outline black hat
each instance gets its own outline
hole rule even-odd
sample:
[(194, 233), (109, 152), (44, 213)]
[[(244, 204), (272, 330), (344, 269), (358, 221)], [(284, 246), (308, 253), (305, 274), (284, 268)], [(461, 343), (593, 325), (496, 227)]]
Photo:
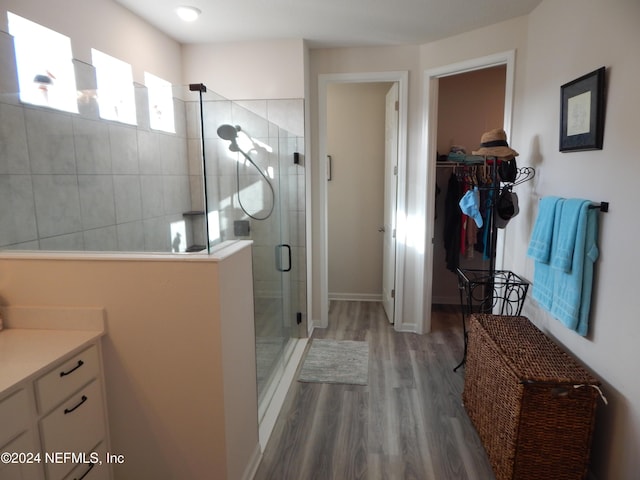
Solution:
[(496, 210), (495, 221), (497, 228), (505, 228), (511, 218), (515, 217), (519, 212), (518, 199), (517, 195), (508, 188), (504, 187), (502, 190), (496, 204)]

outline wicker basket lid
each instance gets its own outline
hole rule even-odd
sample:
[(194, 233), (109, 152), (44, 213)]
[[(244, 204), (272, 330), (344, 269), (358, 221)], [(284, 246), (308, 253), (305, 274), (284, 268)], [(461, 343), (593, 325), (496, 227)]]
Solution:
[(570, 355), (549, 338), (524, 316), (503, 316), (487, 314), (476, 314), (471, 317), (470, 324), (471, 329), (477, 328), (485, 332), (490, 340), (503, 357), (514, 373), (524, 383), (538, 383), (599, 385), (598, 381)]

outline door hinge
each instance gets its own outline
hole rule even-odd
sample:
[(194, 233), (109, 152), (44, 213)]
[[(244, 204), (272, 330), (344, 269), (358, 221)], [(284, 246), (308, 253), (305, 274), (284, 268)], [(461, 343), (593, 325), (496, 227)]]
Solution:
[(392, 232), (392, 238), (396, 238), (396, 229), (394, 228)]
[(391, 292), (391, 298), (395, 298), (395, 289), (392, 289)]
[(393, 170), (393, 174), (396, 175), (398, 174), (398, 169), (397, 165), (395, 165)]
[(395, 111), (399, 111), (399, 101), (395, 101)]
[(297, 312), (296, 315), (296, 321), (297, 325), (300, 325), (302, 322), (302, 312)]

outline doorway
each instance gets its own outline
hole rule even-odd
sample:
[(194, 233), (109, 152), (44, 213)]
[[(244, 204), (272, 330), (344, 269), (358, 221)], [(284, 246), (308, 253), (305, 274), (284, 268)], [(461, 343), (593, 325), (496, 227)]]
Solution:
[(489, 246), (486, 224), (479, 228), (471, 221), (462, 222), (457, 231), (454, 227), (457, 222), (459, 209), (457, 204), (466, 188), (465, 175), (477, 176), (476, 167), (461, 166), (443, 158), (452, 150), (469, 154), (478, 148), (482, 134), (492, 129), (503, 127), (506, 69), (505, 64), (447, 76), (439, 80), (437, 138), (438, 159), (436, 165), (436, 197), (435, 232), (433, 246), (433, 277), (440, 279), (432, 284), (432, 304), (459, 305), (460, 301), (456, 268), (485, 270), (489, 268)]
[[(438, 132), (439, 94), (440, 80), (449, 77), (497, 67), (504, 68), (504, 103), (502, 119), (502, 125), (509, 138), (510, 133), (514, 80), (515, 50), (493, 55), (430, 70), (425, 73), (425, 113), (426, 137), (425, 157), (427, 161), (427, 174), (426, 178), (427, 192), (427, 218), (436, 218), (436, 190), (438, 143)], [(436, 222), (427, 222), (427, 239), (431, 239), (428, 246), (425, 264), (425, 278), (432, 279), (436, 277), (435, 254), (436, 237), (442, 232), (436, 231)], [(440, 298), (434, 297), (433, 286), (433, 279), (431, 285), (425, 289), (424, 308), (424, 332), (430, 331), (431, 315), (432, 304)], [(504, 230), (498, 232), (495, 264), (497, 269), (502, 268), (504, 248)], [(478, 146), (481, 133), (475, 141), (471, 139), (470, 151)], [(486, 126), (485, 131), (499, 127), (499, 125)]]
[[(337, 84), (361, 84), (386, 83), (389, 87), (393, 84), (397, 85), (397, 145), (398, 159), (395, 171), (397, 179), (396, 207), (394, 212), (396, 216), (405, 211), (406, 138), (407, 96), (408, 72), (384, 72), (380, 73), (319, 75), (319, 131), (320, 171), (327, 174), (318, 179), (320, 214), (320, 246), (319, 250), (320, 270), (320, 320), (316, 327), (328, 327), (329, 295), (329, 209), (329, 185), (333, 174), (338, 174), (338, 164), (332, 165), (327, 147), (328, 131), (328, 101), (330, 85)], [(395, 284), (395, 297), (391, 307), (396, 329), (402, 328), (401, 318), (402, 298), (401, 280), (403, 276), (404, 244), (399, 241), (392, 248), (395, 260), (391, 268)], [(382, 219), (383, 206), (381, 201), (379, 208), (380, 220), (374, 233), (380, 241), (387, 230)], [(382, 295), (378, 294), (377, 298), (369, 298), (373, 300), (382, 300)], [(382, 269), (383, 262), (380, 260), (378, 267)], [(349, 232), (340, 232), (344, 237)], [(393, 235), (394, 231), (389, 231), (388, 235)], [(381, 134), (384, 140), (384, 130)]]
[(384, 302), (388, 320), (393, 323), (393, 291), (395, 287), (395, 250), (392, 246), (396, 200), (396, 176), (393, 171), (397, 165), (397, 83), (381, 82), (362, 83), (334, 83), (329, 85), (327, 100), (327, 147), (329, 152), (331, 176), (327, 183), (328, 221), (328, 268), (329, 300), (366, 301)]

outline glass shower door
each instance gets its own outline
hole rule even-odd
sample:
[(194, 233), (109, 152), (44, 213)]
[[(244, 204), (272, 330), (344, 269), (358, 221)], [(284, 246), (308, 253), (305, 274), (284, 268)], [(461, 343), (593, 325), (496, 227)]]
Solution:
[(265, 141), (271, 148), (268, 170), (272, 176), (276, 202), (271, 219), (251, 223), (254, 230), (254, 272), (257, 372), (260, 414), (262, 418), (293, 351), (294, 339), (305, 335), (304, 314), (306, 310), (306, 277), (304, 243), (305, 216), (304, 211), (304, 168), (300, 163), (298, 151), (302, 146), (302, 139), (274, 124), (269, 122), (268, 137)]
[[(188, 116), (201, 123), (201, 139), (189, 139), (190, 147), (203, 149), (204, 183), (202, 187), (205, 206), (203, 216), (206, 221), (206, 244), (210, 246), (228, 240), (243, 239), (252, 240), (254, 306), (257, 380), (259, 400), (259, 418), (263, 417), (293, 351), (294, 339), (306, 335), (305, 198), (305, 176), (300, 153), (304, 151), (303, 100), (271, 100), (237, 103), (222, 98), (210, 92), (205, 92), (197, 110)], [(269, 116), (273, 116), (292, 127), (276, 124)], [(197, 186), (199, 180), (194, 176), (192, 183)]]

